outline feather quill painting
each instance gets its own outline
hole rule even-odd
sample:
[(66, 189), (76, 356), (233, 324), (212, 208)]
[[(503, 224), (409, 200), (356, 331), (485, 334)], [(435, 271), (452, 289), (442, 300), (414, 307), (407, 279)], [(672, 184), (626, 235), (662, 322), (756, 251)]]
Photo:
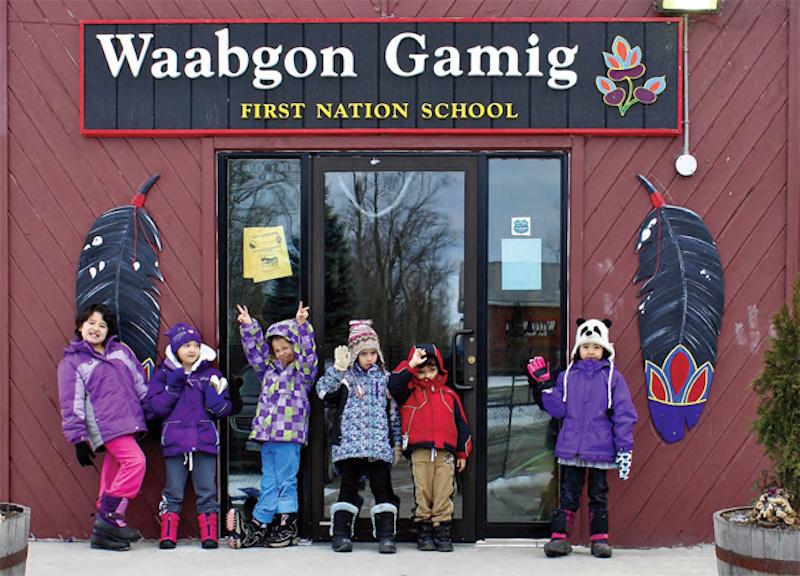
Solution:
[(639, 292), (639, 326), (650, 412), (654, 427), (667, 443), (677, 442), (696, 425), (708, 399), (717, 357), (717, 342), (722, 320), (724, 300), (723, 272), (717, 247), (707, 227), (698, 214), (686, 208), (666, 204), (662, 196), (643, 175), (637, 176), (648, 191), (653, 208), (645, 218), (640, 228), (636, 250), (639, 256), (639, 267), (634, 282), (643, 282)]
[(97, 218), (87, 235), (79, 260), (76, 288), (76, 303), (78, 311), (93, 303), (102, 303), (111, 307), (117, 318), (119, 339), (130, 347), (142, 364), (149, 379), (155, 361), (160, 317), (159, 292), (154, 280), (163, 281), (157, 256), (162, 249), (158, 229), (144, 207), (146, 194), (159, 177), (157, 173), (148, 179), (140, 188), (129, 205), (112, 208)]

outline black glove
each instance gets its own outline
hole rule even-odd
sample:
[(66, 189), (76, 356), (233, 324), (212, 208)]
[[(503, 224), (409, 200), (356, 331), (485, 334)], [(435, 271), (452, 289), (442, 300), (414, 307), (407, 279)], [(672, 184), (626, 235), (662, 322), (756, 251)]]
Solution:
[(237, 376), (229, 383), (229, 396), (232, 407), (231, 416), (238, 414), (242, 410), (243, 404), (240, 393), (240, 390), (244, 383), (242, 378)]
[(76, 456), (79, 463), (82, 467), (92, 466), (95, 455), (88, 443), (85, 441), (75, 444)]
[(167, 387), (172, 389), (174, 391), (178, 391), (184, 386), (188, 383), (187, 375), (182, 368), (178, 368), (167, 373), (166, 380)]

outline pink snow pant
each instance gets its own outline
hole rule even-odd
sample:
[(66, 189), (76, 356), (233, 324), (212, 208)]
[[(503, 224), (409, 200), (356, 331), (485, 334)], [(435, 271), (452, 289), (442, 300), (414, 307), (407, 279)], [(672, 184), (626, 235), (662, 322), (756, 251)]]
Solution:
[(106, 452), (103, 462), (100, 477), (98, 503), (104, 494), (131, 499), (139, 493), (144, 479), (146, 467), (146, 458), (133, 435), (119, 437), (105, 443)]

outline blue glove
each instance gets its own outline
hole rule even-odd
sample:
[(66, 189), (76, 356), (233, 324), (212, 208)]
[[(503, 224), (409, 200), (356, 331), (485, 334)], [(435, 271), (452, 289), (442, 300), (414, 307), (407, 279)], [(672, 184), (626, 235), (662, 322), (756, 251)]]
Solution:
[(167, 373), (166, 380), (166, 386), (173, 392), (179, 392), (188, 382), (187, 376), (181, 367)]
[(616, 453), (615, 464), (617, 465), (620, 479), (624, 481), (628, 479), (630, 474), (632, 461), (632, 451), (620, 451)]

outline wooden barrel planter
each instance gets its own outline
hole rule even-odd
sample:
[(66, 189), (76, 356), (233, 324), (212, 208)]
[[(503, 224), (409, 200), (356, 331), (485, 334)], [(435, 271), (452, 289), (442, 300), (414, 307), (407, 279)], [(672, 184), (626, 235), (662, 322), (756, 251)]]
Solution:
[(752, 508), (732, 508), (715, 512), (713, 518), (718, 572), (720, 576), (737, 575), (800, 575), (800, 530), (779, 527), (769, 528), (745, 523), (744, 520)]
[(24, 576), (28, 549), (28, 538), (30, 523), (30, 508), (21, 505), (0, 502), (0, 514), (3, 518), (0, 524), (0, 576)]

